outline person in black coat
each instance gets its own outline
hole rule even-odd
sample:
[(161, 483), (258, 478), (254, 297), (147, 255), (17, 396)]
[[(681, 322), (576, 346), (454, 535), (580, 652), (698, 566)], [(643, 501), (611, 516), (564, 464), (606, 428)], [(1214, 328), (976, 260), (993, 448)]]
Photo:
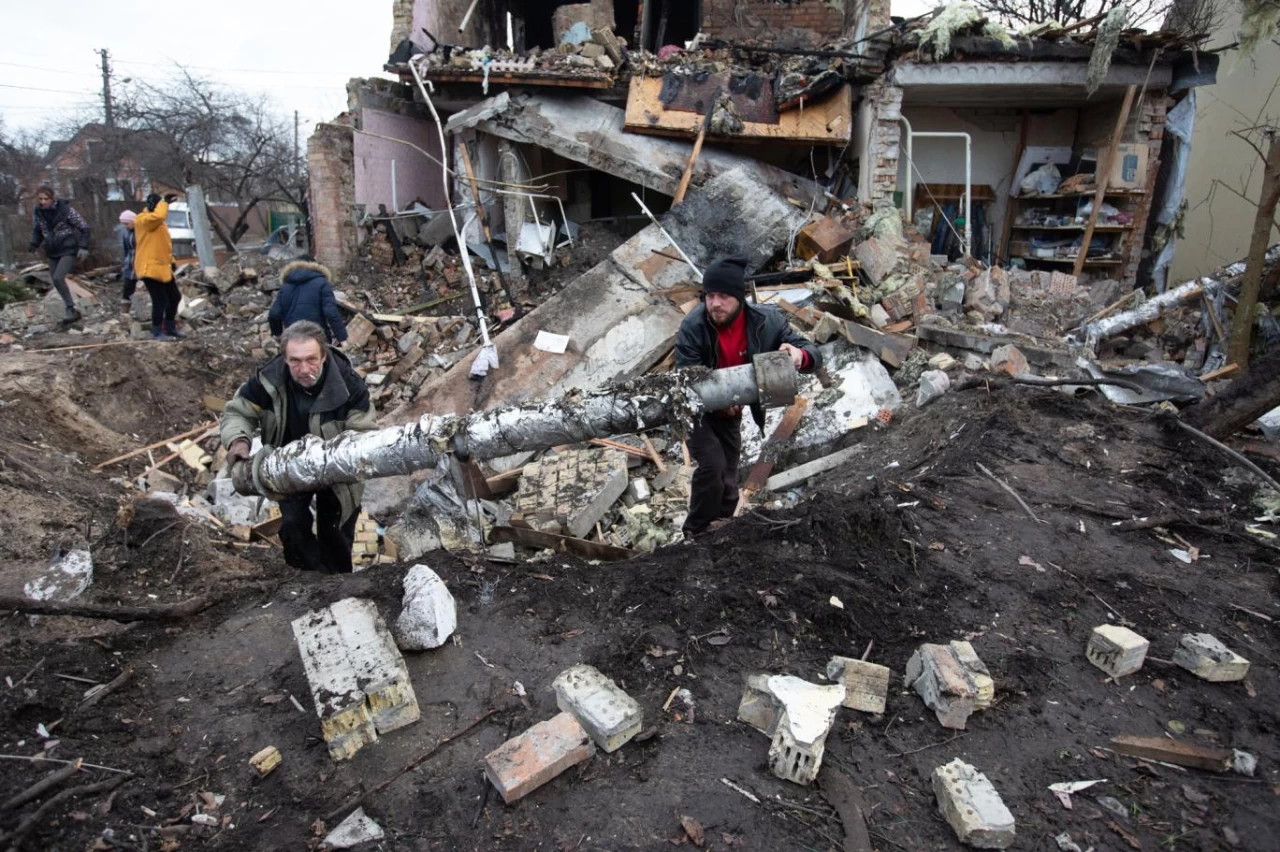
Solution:
[(339, 310), (330, 280), (331, 274), (327, 268), (315, 262), (308, 255), (304, 258), (289, 264), (281, 272), (282, 285), (270, 309), (268, 317), (272, 334), (278, 338), (286, 327), (303, 320), (314, 322), (324, 330), (329, 342), (344, 343), (347, 338), (346, 326)]
[(29, 249), (32, 253), (42, 246), (49, 261), (49, 268), (53, 285), (64, 302), (66, 308), (63, 323), (72, 323), (81, 318), (65, 280), (77, 261), (88, 257), (90, 246), (90, 228), (86, 221), (64, 199), (57, 199), (54, 190), (47, 186), (41, 186), (37, 192), (32, 234)]

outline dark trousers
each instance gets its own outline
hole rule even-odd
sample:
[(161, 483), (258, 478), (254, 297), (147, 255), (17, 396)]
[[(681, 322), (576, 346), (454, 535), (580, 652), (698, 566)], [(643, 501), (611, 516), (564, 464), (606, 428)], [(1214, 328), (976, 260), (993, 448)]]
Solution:
[(130, 302), (137, 288), (138, 280), (135, 278), (124, 278), (122, 281), (122, 300), (126, 302)]
[[(300, 495), (283, 500), (279, 503), (282, 517), (279, 536), (283, 545), (286, 564), (292, 567), (324, 573), (350, 573), (352, 569), (352, 551), (358, 512), (353, 512), (346, 523), (340, 523), (341, 507), (339, 499), (330, 488), (313, 493)], [(315, 502), (315, 533), (312, 529), (313, 523), (312, 503), (313, 497)]]
[(730, 417), (707, 414), (688, 437), (689, 451), (697, 465), (692, 478), (689, 512), (683, 528), (686, 535), (696, 535), (704, 531), (712, 521), (733, 516), (739, 497), (737, 474), (741, 450), (741, 415)]
[(66, 277), (74, 268), (77, 259), (75, 254), (49, 259), (50, 276), (54, 287), (68, 308), (74, 308), (74, 300), (66, 281)]
[(163, 282), (148, 278), (142, 279), (152, 302), (152, 332), (173, 331), (176, 327), (176, 317), (181, 296), (179, 289), (175, 281)]

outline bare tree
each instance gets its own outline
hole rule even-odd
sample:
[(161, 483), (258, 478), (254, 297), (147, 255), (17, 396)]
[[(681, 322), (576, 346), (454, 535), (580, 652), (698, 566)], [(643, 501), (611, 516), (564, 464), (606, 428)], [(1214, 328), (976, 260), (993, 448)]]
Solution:
[(0, 209), (14, 209), (25, 193), (32, 193), (40, 175), (48, 145), (47, 139), (41, 132), (24, 129), (14, 132), (7, 131), (0, 117)]
[(1138, 0), (1128, 3), (1123, 0), (975, 0), (976, 6), (1005, 25), (1015, 30), (1030, 26), (1052, 22), (1067, 26), (1101, 18), (1114, 7), (1127, 4), (1130, 9), (1128, 27), (1141, 27), (1164, 19), (1173, 4), (1173, 0)]
[(174, 79), (160, 85), (136, 79), (122, 92), (115, 109), (116, 123), (129, 154), (145, 164), (155, 180), (175, 189), (195, 183), (204, 187), (208, 201), (236, 207), (234, 216), (228, 216), (210, 203), (209, 220), (218, 237), (231, 251), (249, 229), (250, 216), (264, 203), (279, 202), (305, 207), (306, 173), (293, 148), (293, 128), (272, 110), (265, 96), (254, 96), (217, 85), (178, 66)]

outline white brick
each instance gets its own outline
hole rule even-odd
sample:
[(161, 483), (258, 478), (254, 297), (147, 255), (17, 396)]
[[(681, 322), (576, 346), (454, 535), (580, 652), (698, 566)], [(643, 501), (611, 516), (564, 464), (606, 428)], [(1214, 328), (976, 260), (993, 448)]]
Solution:
[(347, 598), (337, 602), (330, 607), (339, 626), (359, 683), (367, 698), (370, 714), (378, 734), (383, 735), (417, 721), (420, 713), (406, 665), (375, 604), (370, 600)]
[(944, 766), (937, 767), (932, 774), (933, 785), (940, 811), (956, 833), (961, 842), (976, 848), (989, 849), (1006, 849), (1015, 841), (1015, 820), (993, 786), (984, 774), (957, 758)]
[(1090, 662), (1113, 677), (1119, 677), (1134, 673), (1141, 668), (1150, 645), (1149, 641), (1125, 627), (1107, 624), (1097, 627), (1093, 630), (1086, 648), (1086, 656)]
[(441, 647), (457, 627), (456, 602), (443, 580), (428, 565), (416, 564), (408, 571), (403, 582), (404, 587), (403, 608), (395, 623), (395, 636), (398, 646), (404, 650), (417, 651)]
[(572, 714), (585, 729), (600, 749), (611, 754), (638, 734), (642, 727), (642, 712), (639, 704), (593, 666), (578, 664), (564, 671), (552, 682), (559, 708)]
[(1202, 679), (1213, 682), (1226, 682), (1243, 680), (1247, 675), (1250, 665), (1249, 661), (1226, 647), (1220, 640), (1209, 634), (1186, 634), (1181, 637), (1180, 644), (1173, 657), (1174, 662)]
[(889, 681), (891, 673), (888, 667), (855, 659), (836, 656), (828, 663), (826, 673), (830, 680), (844, 685), (847, 692), (842, 706), (847, 708), (878, 715), (884, 713)]

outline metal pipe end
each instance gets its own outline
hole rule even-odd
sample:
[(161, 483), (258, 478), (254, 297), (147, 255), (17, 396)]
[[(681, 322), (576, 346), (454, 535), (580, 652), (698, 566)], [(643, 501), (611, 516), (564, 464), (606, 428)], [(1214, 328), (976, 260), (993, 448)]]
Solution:
[(764, 408), (784, 407), (794, 404), (799, 388), (799, 375), (789, 354), (783, 351), (759, 353), (753, 357), (753, 363), (760, 403)]

